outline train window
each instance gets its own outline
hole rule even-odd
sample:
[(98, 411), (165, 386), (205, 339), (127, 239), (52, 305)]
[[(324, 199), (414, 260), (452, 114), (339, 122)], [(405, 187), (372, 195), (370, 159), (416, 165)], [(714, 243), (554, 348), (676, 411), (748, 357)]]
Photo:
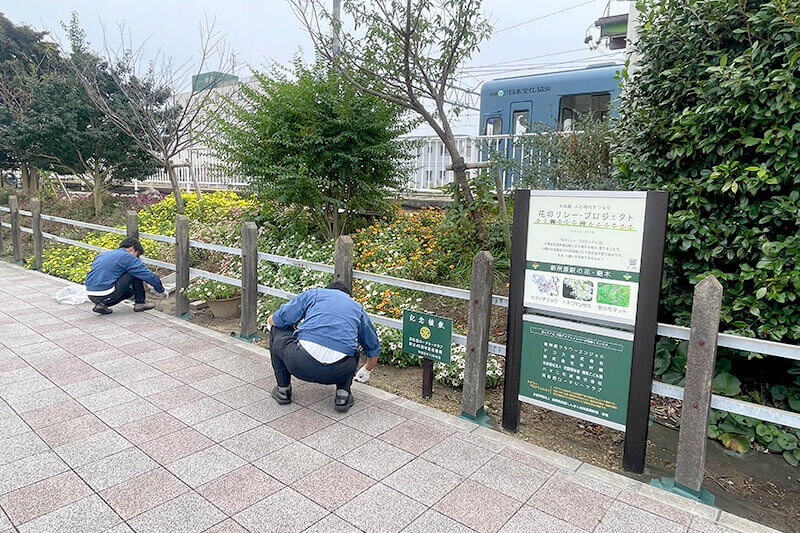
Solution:
[(488, 117), (485, 122), (483, 132), (484, 135), (498, 135), (502, 134), (502, 118), (498, 117)]
[(522, 134), (528, 132), (530, 111), (525, 110), (523, 111), (514, 111), (512, 118), (512, 134)]
[(606, 117), (610, 106), (610, 92), (601, 93), (572, 95), (568, 95), (561, 97), (560, 101), (559, 124), (559, 129), (565, 131), (571, 130), (574, 126), (574, 122), (582, 115), (588, 115), (595, 119), (602, 119)]

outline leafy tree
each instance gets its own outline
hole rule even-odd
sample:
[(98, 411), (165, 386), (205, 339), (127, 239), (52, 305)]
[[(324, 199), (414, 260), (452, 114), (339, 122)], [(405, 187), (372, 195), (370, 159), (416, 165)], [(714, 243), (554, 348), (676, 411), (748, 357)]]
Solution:
[(39, 172), (31, 162), (35, 157), (26, 150), (26, 146), (18, 142), (15, 131), (26, 119), (33, 97), (33, 93), (42, 76), (56, 68), (60, 61), (55, 44), (46, 41), (47, 32), (39, 32), (25, 25), (16, 26), (0, 12), (0, 165), (4, 168), (20, 168), (22, 175), (23, 190), (27, 194), (37, 194), (39, 187)]
[[(328, 0), (290, 0), (318, 50), (341, 71), (344, 78), (361, 90), (416, 113), (433, 129), (445, 145), (453, 162), (454, 178), (460, 189), (460, 197), (467, 207), (474, 224), (477, 239), (484, 248), (488, 241), (488, 233), (479, 207), (470, 188), (463, 157), (456, 144), (448, 110), (455, 76), (460, 66), (478, 50), (479, 46), (491, 34), (491, 25), (482, 17), (481, 0), (343, 0), (342, 9), (353, 22), (352, 32), (342, 32), (342, 23), (327, 8)], [(331, 35), (320, 23), (329, 22), (334, 31)], [(462, 108), (455, 103), (455, 113)]]
[[(153, 158), (139, 148), (131, 138), (120, 131), (91, 101), (75, 72), (65, 66), (60, 71), (51, 73), (40, 79), (33, 90), (30, 106), (24, 120), (19, 122), (14, 132), (15, 142), (26, 147), (40, 168), (73, 175), (83, 181), (93, 192), (95, 213), (100, 214), (107, 187), (112, 180), (125, 180), (152, 174), (158, 168)], [(67, 27), (71, 45), (70, 60), (77, 64), (91, 63), (104, 79), (104, 93), (113, 97), (116, 89), (99, 58), (90, 52), (75, 14)]]
[(621, 108), (618, 158), (622, 176), (637, 187), (665, 189), (670, 192), (670, 211), (662, 301), (662, 319), (688, 324), (692, 297), (691, 285), (712, 272), (726, 288), (722, 314), (723, 329), (750, 336), (797, 342), (800, 338), (800, 233), (798, 224), (800, 209), (800, 3), (787, 0), (706, 0), (702, 2), (659, 1), (640, 3), (642, 25), (637, 50), (642, 58)]
[[(124, 39), (118, 50), (104, 49), (105, 69), (95, 62), (71, 62), (94, 105), (114, 124), (162, 167), (169, 177), (179, 214), (184, 212), (184, 203), (175, 169), (180, 155), (198, 144), (198, 139), (207, 133), (218, 98), (213, 90), (235, 66), (235, 58), (223, 41), (222, 35), (208, 21), (201, 26), (199, 59), (193, 64), (176, 65), (170, 57), (159, 56), (146, 62), (142, 57), (143, 49)], [(193, 72), (196, 77), (210, 69), (214, 72), (206, 84), (190, 83), (189, 74)], [(105, 90), (108, 77), (115, 88), (110, 94)]]
[(227, 99), (226, 104), (215, 116), (215, 130), (220, 133), (209, 142), (234, 174), (252, 179), (252, 188), (263, 198), (283, 205), (305, 207), (325, 239), (334, 239), (348, 230), (354, 214), (383, 208), (390, 189), (400, 187), (405, 176), (402, 162), (407, 152), (406, 145), (396, 138), (409, 131), (411, 124), (398, 106), (377, 98), (343, 82), (342, 77), (322, 60), (307, 66), (297, 59), (291, 72), (277, 67), (271, 73), (255, 73), (253, 85), (242, 84), (240, 94)]

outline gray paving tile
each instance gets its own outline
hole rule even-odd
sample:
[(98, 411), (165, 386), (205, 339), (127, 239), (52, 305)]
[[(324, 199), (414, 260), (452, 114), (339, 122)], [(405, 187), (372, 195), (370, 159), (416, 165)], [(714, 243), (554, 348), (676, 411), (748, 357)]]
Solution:
[(333, 424), (314, 433), (303, 439), (301, 442), (333, 458), (338, 458), (367, 442), (373, 439), (372, 437), (342, 424)]
[(73, 441), (58, 447), (54, 449), (63, 459), (68, 464), (74, 468), (93, 462), (128, 448), (133, 445), (113, 430), (107, 430), (79, 440)]
[(193, 533), (202, 531), (224, 520), (226, 516), (203, 498), (194, 492), (179, 496), (128, 521), (129, 525), (138, 533)]
[(199, 400), (181, 406), (168, 411), (171, 415), (188, 425), (192, 426), (231, 410), (228, 406), (210, 397), (206, 397)]
[(218, 393), (214, 395), (216, 399), (235, 409), (241, 408), (269, 397), (271, 393), (261, 388), (248, 383), (239, 387)]
[(0, 531), (13, 531), (11, 522), (1, 508), (0, 511)]
[(542, 472), (505, 457), (497, 455), (492, 458), (472, 475), (470, 479), (522, 502), (526, 502), (550, 477), (549, 473)]
[(470, 476), (493, 457), (493, 453), (485, 449), (466, 442), (462, 440), (451, 436), (423, 453), (422, 457), (441, 466), (457, 473), (463, 476)]
[(76, 468), (76, 472), (97, 492), (111, 487), (157, 468), (158, 464), (142, 451), (136, 448), (129, 448), (92, 463)]
[(8, 438), (25, 433), (31, 430), (30, 426), (13, 412), (11, 412), (6, 415), (0, 417), (0, 434)]
[(611, 505), (594, 531), (598, 533), (686, 533), (688, 527), (619, 501), (615, 501)]
[(376, 484), (337, 510), (336, 515), (346, 520), (358, 528), (366, 532), (392, 533), (400, 531), (422, 514), (426, 510), (425, 506), (394, 490), (381, 484)]
[[(409, 526), (402, 530), (405, 533), (470, 533), (475, 531), (432, 509), (429, 509), (418, 518), (412, 522)], [(531, 531), (530, 527), (525, 531)]]
[(215, 445), (177, 460), (167, 465), (166, 468), (191, 487), (195, 488), (232, 471), (246, 464), (244, 460), (219, 445)]
[(77, 531), (84, 533), (102, 532), (122, 522), (120, 518), (98, 495), (93, 495), (61, 508), (24, 524), (18, 527), (20, 533), (57, 533)]
[(324, 508), (316, 504), (292, 489), (287, 487), (248, 508), (234, 516), (234, 519), (249, 531), (256, 533), (276, 532), (280, 533), (299, 532), (304, 530), (325, 516), (327, 512)]
[(382, 480), (384, 484), (428, 506), (432, 506), (461, 483), (465, 479), (461, 476), (421, 458), (417, 458)]
[(339, 458), (343, 463), (377, 480), (381, 480), (415, 458), (414, 456), (381, 440), (374, 439)]
[(264, 399), (248, 405), (239, 409), (240, 411), (261, 422), (270, 422), (302, 408), (298, 404), (294, 403), (286, 405), (279, 405), (270, 397)]
[(216, 442), (220, 442), (254, 428), (260, 425), (260, 422), (238, 411), (230, 411), (223, 414), (194, 425), (194, 429)]
[(71, 399), (64, 391), (59, 388), (50, 388), (27, 395), (18, 397), (11, 399), (8, 403), (16, 412), (20, 414), (50, 406), (57, 403)]
[(246, 465), (197, 488), (197, 492), (229, 516), (233, 515), (260, 501), (281, 489), (284, 485), (259, 469), (251, 465)]
[(500, 529), (500, 533), (527, 533), (533, 530), (546, 531), (549, 533), (582, 533), (584, 531), (569, 523), (554, 517), (525, 504), (514, 516), (509, 519), (504, 526)]
[(135, 400), (99, 411), (95, 412), (95, 415), (109, 426), (113, 428), (128, 424), (159, 412), (160, 410), (155, 406), (142, 398), (136, 398)]
[(247, 383), (252, 383), (262, 379), (270, 378), (274, 375), (270, 364), (261, 362), (233, 369), (228, 371), (229, 374)]
[(331, 511), (333, 511), (373, 485), (375, 481), (363, 474), (337, 461), (333, 461), (293, 483), (292, 488), (316, 503)]
[(380, 435), (378, 438), (406, 451), (415, 455), (421, 454), (430, 448), (442, 441), (450, 435), (453, 431), (442, 430), (414, 420), (407, 420), (388, 431)]
[(62, 386), (62, 390), (74, 398), (78, 399), (112, 389), (119, 387), (118, 383), (112, 379), (106, 376), (100, 376), (91, 379), (72, 383)]
[(477, 531), (485, 533), (493, 533), (499, 530), (521, 506), (520, 502), (470, 480), (466, 480), (437, 503), (433, 508), (437, 511)]
[(294, 439), (300, 440), (317, 431), (334, 423), (334, 421), (316, 412), (306, 409), (300, 409), (268, 423), (268, 425)]
[(295, 442), (282, 448), (254, 462), (256, 466), (273, 477), (286, 484), (290, 484), (310, 473), (320, 468), (329, 462), (330, 458), (319, 452), (299, 442)]
[(46, 451), (25, 457), (13, 462), (0, 466), (0, 495), (9, 492), (66, 471), (68, 467), (53, 451)]
[(213, 395), (242, 386), (245, 382), (227, 374), (221, 374), (199, 381), (191, 383), (192, 387), (208, 395)]
[(179, 387), (183, 385), (183, 383), (165, 374), (164, 374), (131, 383), (128, 388), (138, 395), (145, 397)]
[[(132, 401), (138, 398), (136, 394), (126, 388), (116, 384), (115, 388), (105, 388), (96, 392), (78, 398), (79, 402), (90, 411), (95, 412)], [(108, 384), (105, 380), (100, 382), (104, 384)], [(104, 378), (96, 378), (102, 380)], [(95, 381), (94, 379), (87, 381)]]
[(330, 514), (323, 518), (304, 531), (304, 533), (361, 533), (361, 531), (334, 514)]
[(614, 500), (610, 497), (567, 480), (554, 474), (531, 498), (527, 503), (539, 510), (556, 517), (580, 528), (593, 531)]
[(33, 431), (26, 432), (0, 440), (0, 465), (8, 464), (31, 455), (50, 450), (46, 443)]
[(249, 462), (253, 462), (277, 450), (295, 442), (290, 438), (277, 431), (265, 425), (261, 425), (248, 431), (239, 434), (231, 438), (220, 442), (222, 446)]
[(377, 407), (369, 407), (352, 415), (352, 416), (342, 419), (341, 423), (365, 433), (373, 436), (377, 436), (391, 429), (407, 420), (396, 414), (391, 413)]

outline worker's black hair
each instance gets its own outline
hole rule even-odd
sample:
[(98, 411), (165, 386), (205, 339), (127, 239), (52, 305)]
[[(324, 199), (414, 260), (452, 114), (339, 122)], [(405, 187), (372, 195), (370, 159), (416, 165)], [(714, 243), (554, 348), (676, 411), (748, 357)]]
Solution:
[(144, 250), (139, 240), (135, 238), (131, 237), (127, 237), (121, 241), (118, 248), (134, 248), (135, 251), (138, 257), (144, 254)]
[(332, 289), (339, 290), (345, 293), (352, 297), (352, 293), (345, 283), (339, 281), (335, 281), (326, 286), (326, 289)]

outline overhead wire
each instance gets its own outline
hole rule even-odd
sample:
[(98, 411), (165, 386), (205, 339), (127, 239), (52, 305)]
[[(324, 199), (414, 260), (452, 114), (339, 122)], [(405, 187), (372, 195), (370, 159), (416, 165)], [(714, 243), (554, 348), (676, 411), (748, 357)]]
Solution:
[(500, 33), (525, 25), (559, 14), (581, 7), (588, 4), (597, 2), (600, 0), (587, 0), (587, 1), (553, 12), (545, 14), (501, 29), (493, 31), (493, 35)]

